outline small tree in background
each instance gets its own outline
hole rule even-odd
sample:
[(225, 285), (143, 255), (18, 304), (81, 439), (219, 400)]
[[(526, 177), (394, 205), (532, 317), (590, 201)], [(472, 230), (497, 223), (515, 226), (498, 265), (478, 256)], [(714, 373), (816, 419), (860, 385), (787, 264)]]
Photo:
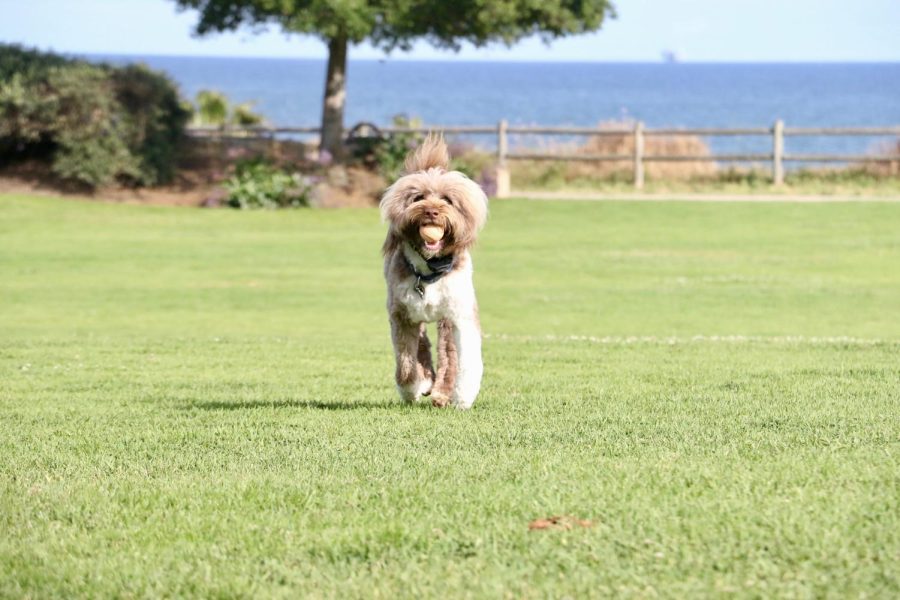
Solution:
[(213, 90), (201, 90), (195, 97), (195, 106), (192, 118), (192, 125), (222, 127), (227, 125), (250, 126), (263, 124), (265, 120), (261, 114), (254, 112), (252, 103), (247, 102), (239, 104), (233, 104), (224, 93)]
[(221, 92), (210, 90), (202, 90), (196, 95), (195, 102), (195, 108), (192, 119), (193, 125), (206, 126), (222, 126), (226, 124), (228, 119), (229, 105), (227, 97)]
[(358, 44), (366, 40), (387, 52), (395, 49), (409, 50), (416, 39), (424, 39), (437, 47), (458, 50), (464, 41), (480, 47), (492, 42), (500, 42), (510, 45), (524, 37), (538, 34), (546, 41), (568, 35), (594, 31), (600, 28), (605, 18), (614, 14), (610, 0), (174, 0), (181, 7), (199, 10), (199, 20), (195, 30), (200, 34), (235, 30), (244, 25), (255, 26), (277, 25), (286, 32), (317, 35), (328, 45), (328, 60), (322, 116), (322, 147), (338, 159), (343, 155), (342, 137), (346, 90), (346, 68), (348, 43)]

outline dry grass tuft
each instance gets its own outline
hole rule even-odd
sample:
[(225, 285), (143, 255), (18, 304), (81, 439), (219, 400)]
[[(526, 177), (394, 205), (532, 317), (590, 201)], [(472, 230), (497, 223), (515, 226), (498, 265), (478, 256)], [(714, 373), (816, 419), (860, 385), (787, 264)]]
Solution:
[[(516, 161), (512, 166), (514, 185), (564, 185), (581, 182), (617, 182), (630, 181), (633, 173), (632, 160), (616, 161)], [(633, 127), (633, 123), (618, 121), (600, 123), (597, 128), (608, 133), (589, 137), (582, 143), (560, 143), (543, 145), (541, 149), (549, 153), (584, 155), (634, 155), (634, 139), (630, 131)], [(719, 166), (711, 159), (686, 162), (677, 161), (669, 162), (645, 161), (645, 175), (650, 180), (684, 181), (716, 177)], [(703, 138), (691, 135), (645, 136), (645, 156), (672, 155), (711, 156), (711, 151)]]
[[(645, 156), (662, 155), (676, 155), (711, 156), (710, 148), (699, 136), (645, 136)], [(713, 160), (690, 162), (655, 162), (649, 161), (645, 163), (645, 174), (649, 178), (684, 180), (715, 175), (717, 167)], [(574, 152), (581, 155), (634, 154), (634, 139), (630, 132), (592, 136)], [(618, 162), (584, 162), (572, 163), (568, 171), (569, 176), (575, 178), (590, 176), (597, 177), (607, 177), (623, 171), (631, 172), (631, 163)], [(599, 124), (598, 128), (614, 131), (632, 127), (632, 124), (619, 122), (608, 122)]]
[(897, 158), (888, 162), (875, 161), (863, 163), (863, 169), (870, 174), (881, 177), (897, 177), (900, 173), (900, 138), (887, 142), (876, 148), (875, 154)]

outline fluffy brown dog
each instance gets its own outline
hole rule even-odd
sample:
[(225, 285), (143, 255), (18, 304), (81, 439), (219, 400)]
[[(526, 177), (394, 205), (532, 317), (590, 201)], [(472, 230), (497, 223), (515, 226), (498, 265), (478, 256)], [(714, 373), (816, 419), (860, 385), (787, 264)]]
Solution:
[[(479, 391), (483, 369), (481, 354), (481, 334), (472, 277), (473, 267), (469, 251), (487, 218), (487, 197), (479, 186), (460, 172), (449, 170), (449, 152), (442, 138), (430, 134), (419, 148), (407, 157), (404, 174), (385, 193), (380, 203), (382, 219), (390, 225), (383, 248), (388, 310), (396, 361), (396, 381), (401, 397), (409, 403), (430, 394), (434, 406), (450, 405), (463, 409), (471, 408)], [(438, 322), (437, 371), (432, 366), (431, 347), (426, 332), (427, 322)]]

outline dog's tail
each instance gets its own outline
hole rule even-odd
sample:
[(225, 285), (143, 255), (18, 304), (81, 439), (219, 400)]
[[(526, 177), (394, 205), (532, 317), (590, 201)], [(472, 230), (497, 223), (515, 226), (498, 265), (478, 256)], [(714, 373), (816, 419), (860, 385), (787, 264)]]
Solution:
[(404, 169), (407, 174), (423, 171), (433, 168), (437, 168), (448, 170), (450, 163), (450, 157), (447, 145), (442, 134), (431, 132), (427, 136), (417, 149), (409, 154), (405, 160)]

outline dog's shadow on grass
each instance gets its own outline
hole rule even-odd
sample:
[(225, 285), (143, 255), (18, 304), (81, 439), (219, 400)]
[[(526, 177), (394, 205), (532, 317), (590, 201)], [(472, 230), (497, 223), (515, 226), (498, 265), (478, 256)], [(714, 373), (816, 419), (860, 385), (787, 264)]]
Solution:
[(344, 401), (326, 402), (328, 401), (284, 399), (285, 400), (266, 400), (224, 401), (193, 401), (187, 404), (184, 408), (188, 410), (195, 409), (214, 411), (269, 409), (288, 409), (293, 408), (332, 411), (385, 409), (406, 410), (432, 408), (429, 403), (408, 404), (397, 401), (362, 402)]

